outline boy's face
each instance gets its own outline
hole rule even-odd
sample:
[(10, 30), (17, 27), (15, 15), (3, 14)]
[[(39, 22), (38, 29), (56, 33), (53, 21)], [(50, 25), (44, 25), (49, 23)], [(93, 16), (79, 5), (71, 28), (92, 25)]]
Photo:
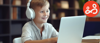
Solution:
[(39, 23), (43, 23), (47, 22), (47, 21), (49, 17), (49, 5), (45, 5), (47, 6), (43, 6), (42, 8), (38, 6), (34, 9), (36, 15), (35, 16), (34, 20)]

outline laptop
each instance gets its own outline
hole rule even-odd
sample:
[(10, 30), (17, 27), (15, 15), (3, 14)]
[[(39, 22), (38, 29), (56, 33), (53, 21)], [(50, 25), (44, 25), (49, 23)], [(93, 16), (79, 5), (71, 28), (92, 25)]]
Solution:
[(83, 33), (86, 19), (86, 15), (81, 15), (83, 16), (77, 16), (63, 17), (61, 18), (60, 25), (59, 33), (57, 43), (81, 43), (82, 41)]

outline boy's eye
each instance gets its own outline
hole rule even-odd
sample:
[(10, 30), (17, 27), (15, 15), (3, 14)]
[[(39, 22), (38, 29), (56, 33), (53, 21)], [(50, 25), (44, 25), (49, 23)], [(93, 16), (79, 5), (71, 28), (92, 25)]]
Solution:
[(43, 11), (40, 11), (40, 13), (43, 13)]

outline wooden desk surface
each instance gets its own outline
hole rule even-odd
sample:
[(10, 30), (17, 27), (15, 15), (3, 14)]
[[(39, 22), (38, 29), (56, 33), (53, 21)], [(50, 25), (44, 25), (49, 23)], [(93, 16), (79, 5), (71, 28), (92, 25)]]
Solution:
[(84, 39), (83, 38), (82, 43), (99, 43), (100, 41), (100, 39)]

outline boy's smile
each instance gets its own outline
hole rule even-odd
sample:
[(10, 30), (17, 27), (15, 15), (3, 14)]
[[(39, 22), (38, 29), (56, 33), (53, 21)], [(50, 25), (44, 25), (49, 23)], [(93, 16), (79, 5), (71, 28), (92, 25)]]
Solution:
[(42, 17), (43, 20), (47, 20), (48, 19), (46, 15), (45, 17)]

